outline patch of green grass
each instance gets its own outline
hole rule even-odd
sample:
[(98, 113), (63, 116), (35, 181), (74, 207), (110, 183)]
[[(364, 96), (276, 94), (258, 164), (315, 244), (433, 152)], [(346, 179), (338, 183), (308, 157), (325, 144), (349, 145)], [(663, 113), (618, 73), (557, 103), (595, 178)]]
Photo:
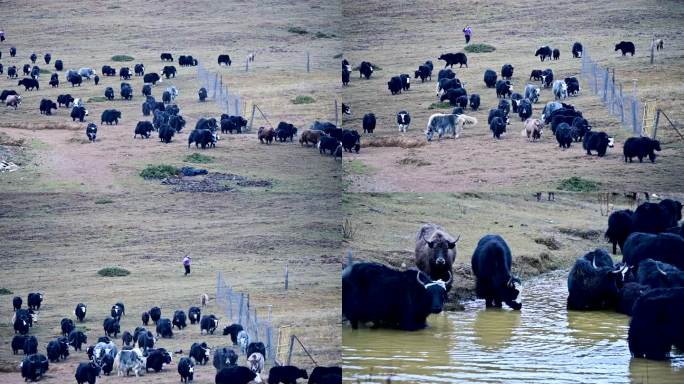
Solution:
[(39, 71), (40, 74), (51, 74), (51, 71), (43, 68), (42, 67)]
[(343, 54), (341, 53), (339, 54), (337, 54), (332, 57), (335, 59), (339, 59), (343, 57)]
[(88, 98), (87, 102), (104, 102), (108, 101), (106, 97), (102, 96), (94, 96), (96, 97), (92, 97)]
[(305, 96), (299, 95), (301, 96), (298, 96), (294, 99), (292, 101), (293, 104), (310, 104), (315, 102), (315, 100), (313, 97), (309, 96)]
[(124, 62), (133, 61), (134, 59), (134, 57), (126, 55), (115, 55), (111, 57), (111, 60), (117, 62)]
[(588, 180), (573, 176), (573, 177), (567, 179), (561, 180), (558, 186), (558, 189), (567, 191), (576, 192), (591, 192), (599, 190), (600, 186), (600, 183), (594, 181)]
[(430, 105), (428, 108), (429, 110), (436, 109), (448, 109), (452, 108), (452, 107), (449, 102), (445, 101), (446, 102), (435, 102), (431, 104)]
[(310, 33), (305, 29), (300, 27), (296, 27), (296, 26), (294, 27), (289, 27), (287, 31), (291, 33), (302, 35)]
[(95, 200), (94, 204), (109, 204), (115, 202), (111, 199), (107, 198), (102, 198)]
[(0, 288), (0, 295), (7, 295), (14, 294), (12, 293), (14, 292), (9, 289), (2, 287), (4, 288)]
[(159, 165), (149, 165), (141, 171), (140, 176), (146, 179), (163, 179), (169, 177), (176, 176), (180, 173), (179, 169), (171, 165), (165, 164)]
[(198, 153), (194, 153), (185, 157), (184, 162), (196, 163), (200, 163), (204, 164), (206, 163), (210, 163), (214, 161), (214, 158), (210, 156), (205, 155)]
[(31, 140), (30, 146), (32, 149), (39, 150), (44, 150), (49, 148), (49, 145), (45, 142), (39, 139), (33, 138)]
[(333, 38), (337, 36), (333, 34), (329, 34), (319, 31), (315, 33), (315, 38)]
[(371, 168), (361, 161), (359, 160), (350, 160), (352, 161), (345, 162), (344, 166), (347, 173), (355, 175), (363, 175), (371, 173)]
[(117, 267), (108, 267), (101, 269), (97, 272), (100, 276), (107, 277), (117, 277), (126, 276), (130, 274), (131, 273), (127, 270), (123, 268)]
[(497, 49), (493, 46), (488, 44), (478, 43), (477, 44), (473, 44), (467, 45), (464, 49), (464, 51), (471, 53), (486, 53), (495, 51)]

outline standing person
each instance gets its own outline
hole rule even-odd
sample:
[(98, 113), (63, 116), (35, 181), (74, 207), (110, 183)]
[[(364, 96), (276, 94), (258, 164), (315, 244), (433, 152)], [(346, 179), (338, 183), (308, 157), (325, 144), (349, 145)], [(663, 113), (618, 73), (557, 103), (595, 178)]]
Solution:
[(4, 31), (0, 30), (0, 42), (4, 41), (5, 40), (5, 36)]
[(466, 25), (466, 26), (463, 30), (464, 35), (466, 44), (468, 44), (470, 40), (472, 32), (472, 28), (470, 26)]
[(186, 276), (191, 273), (190, 272), (191, 258), (189, 255), (185, 255), (185, 256), (183, 259), (183, 265), (185, 269), (185, 275), (183, 276)]

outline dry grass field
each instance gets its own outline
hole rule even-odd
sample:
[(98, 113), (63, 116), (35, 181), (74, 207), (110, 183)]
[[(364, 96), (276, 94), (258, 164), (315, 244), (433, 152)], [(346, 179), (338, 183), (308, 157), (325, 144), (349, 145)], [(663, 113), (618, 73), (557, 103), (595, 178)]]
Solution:
[[(469, 93), (478, 93), (482, 99), (480, 111), (466, 113), (478, 118), (478, 124), (465, 130), (460, 137), (413, 148), (363, 146), (370, 139), (363, 137), (361, 154), (347, 156), (344, 162), (349, 191), (403, 192), (556, 190), (560, 180), (573, 176), (600, 183), (597, 189), (609, 191), (643, 190), (656, 191), (681, 191), (683, 186), (684, 142), (672, 129), (660, 127), (658, 134), (664, 148), (655, 164), (624, 164), (622, 157), (622, 144), (630, 135), (591, 92), (583, 78), (581, 95), (567, 100), (581, 110), (596, 130), (605, 131), (616, 138), (616, 145), (605, 158), (587, 157), (578, 142), (568, 150), (560, 150), (548, 126), (540, 142), (530, 143), (520, 135), (522, 124), (517, 116), (513, 117), (506, 136), (500, 142), (493, 139), (487, 123), (487, 112), (498, 104), (494, 89), (487, 89), (483, 81), (484, 69), (491, 68), (499, 74), (503, 63), (514, 65), (514, 92), (522, 92), (532, 69), (552, 68), (556, 79), (579, 74), (581, 59), (573, 59), (570, 51), (573, 43), (578, 40), (601, 65), (615, 68), (616, 78), (625, 82), (625, 92), (631, 92), (632, 79), (637, 79), (639, 100), (654, 100), (682, 130), (683, 113), (681, 109), (684, 47), (681, 39), (684, 5), (677, 1), (611, 1), (605, 2), (583, 1), (474, 1), (422, 2), (411, 5), (401, 2), (372, 1), (345, 3), (343, 28), (345, 57), (355, 66), (364, 59), (381, 67), (369, 80), (359, 79), (358, 71), (353, 73), (351, 84), (343, 90), (344, 101), (352, 106), (353, 116), (345, 117), (344, 126), (361, 130), (363, 114), (374, 112), (378, 121), (375, 137), (404, 136), (424, 142), (426, 122), (432, 113), (449, 113), (450, 109), (427, 109), (437, 99), (435, 95), (437, 74), (445, 63), (436, 59), (443, 53), (464, 51), (463, 27), (469, 24), (474, 30), (471, 43), (487, 43), (497, 48), (493, 53), (468, 53), (468, 68), (453, 68)], [(388, 78), (404, 73), (411, 74), (426, 60), (432, 60), (435, 66), (432, 81), (421, 84), (420, 79), (412, 79), (411, 90), (392, 96), (387, 88)], [(541, 63), (534, 53), (541, 44), (561, 50), (560, 60)], [(412, 114), (412, 122), (408, 133), (398, 133), (395, 114), (403, 108)], [(655, 65), (649, 64), (650, 42), (654, 33), (665, 40), (665, 50), (657, 53)], [(630, 40), (636, 44), (636, 56), (624, 57), (613, 50), (615, 42)], [(542, 90), (540, 102), (534, 105), (534, 116), (539, 117), (544, 104), (553, 99), (551, 90)]]
[[(254, 133), (222, 136), (215, 149), (198, 150), (186, 148), (188, 134), (200, 117), (220, 117), (221, 111), (212, 99), (200, 104), (197, 99), (199, 84), (196, 67), (178, 67), (178, 76), (155, 86), (152, 93), (159, 101), (166, 86), (175, 85), (181, 91), (176, 101), (188, 125), (170, 144), (161, 144), (154, 134), (150, 140), (133, 139), (134, 126), (142, 117), (142, 78), (133, 76), (134, 99), (126, 102), (119, 97), (119, 77), (102, 77), (97, 87), (91, 81), (72, 89), (60, 71), (60, 87), (50, 90), (48, 72), (40, 76), (41, 91), (26, 92), (5, 75), (0, 76), (0, 89), (16, 89), (24, 98), (18, 110), (0, 108), (0, 159), (18, 163), (19, 171), (0, 174), (0, 255), (3, 264), (0, 286), (15, 293), (2, 297), (0, 333), (0, 382), (22, 382), (17, 370), (21, 356), (12, 356), (11, 296), (38, 290), (46, 295), (37, 326), (32, 329), (43, 353), (47, 342), (58, 335), (60, 318), (72, 316), (75, 304), (82, 301), (90, 305), (86, 326), (91, 344), (102, 332), (102, 321), (115, 301), (124, 300), (128, 314), (122, 322), (122, 329), (134, 329), (142, 311), (159, 304), (165, 316), (198, 303), (201, 292), (214, 297), (217, 271), (238, 291), (249, 293), (254, 306), (272, 306), (275, 329), (289, 324), (320, 365), (340, 364), (339, 296), (340, 244), (339, 217), (342, 174), (339, 163), (297, 143), (260, 145)], [(0, 44), (1, 64), (23, 66), (33, 51), (39, 56), (37, 64), (51, 73), (55, 68), (42, 62), (45, 51), (64, 61), (65, 68), (93, 67), (98, 73), (105, 63), (117, 68), (143, 63), (148, 73), (162, 69), (159, 53), (192, 54), (210, 71), (218, 71), (231, 92), (241, 96), (250, 113), (252, 104), (258, 104), (273, 125), (285, 120), (304, 130), (315, 120), (334, 120), (334, 101), (339, 89), (333, 57), (341, 52), (340, 33), (329, 19), (340, 12), (339, 5), (328, 2), (220, 2), (136, 1), (121, 3), (86, 1), (40, 3), (11, 1), (2, 3), (0, 25), (8, 40)], [(143, 179), (138, 175), (149, 164), (187, 165), (248, 178), (246, 183), (219, 180), (217, 186), (230, 188), (229, 193), (174, 192), (174, 187)], [(90, 120), (99, 125), (96, 143), (87, 143), (84, 123), (72, 123), (67, 108), (61, 108), (52, 116), (39, 115), (38, 106), (41, 98), (53, 99), (65, 92), (85, 100)], [(192, 342), (204, 340), (213, 346), (229, 345), (226, 336), (201, 336), (194, 326), (158, 344), (172, 351), (182, 349), (187, 353)], [(72, 382), (76, 364), (87, 359), (84, 353), (73, 353), (68, 360), (52, 365), (44, 382)], [(177, 382), (175, 362), (161, 374), (149, 374), (139, 382)], [(95, 273), (106, 266), (121, 266), (132, 272), (128, 277), (104, 278)], [(100, 125), (101, 111), (112, 108), (122, 111), (122, 121), (112, 126)], [(215, 371), (211, 365), (197, 369), (195, 383), (213, 383)], [(179, 261), (186, 252), (193, 256), (193, 275), (184, 279)], [(314, 364), (295, 346), (294, 363), (310, 370)], [(185, 158), (196, 152), (212, 157), (209, 164), (193, 164)], [(217, 54), (229, 53), (233, 61), (232, 67), (218, 67)], [(314, 97), (315, 103), (295, 105), (291, 101), (299, 95)], [(107, 85), (115, 88), (115, 101), (101, 101)], [(285, 264), (289, 265), (290, 290), (282, 289)], [(256, 51), (256, 61), (244, 70), (246, 54)], [(112, 62), (113, 55), (130, 55), (134, 61)], [(292, 26), (307, 29), (305, 36), (288, 32)], [(257, 115), (253, 127), (268, 126), (268, 122)], [(220, 315), (218, 306), (212, 301), (207, 311)], [(9, 46), (17, 46), (17, 58), (9, 57)], [(306, 51), (311, 57), (311, 72), (306, 72)], [(97, 382), (116, 382), (115, 378), (103, 378)], [(334, 37), (316, 37), (317, 31)]]

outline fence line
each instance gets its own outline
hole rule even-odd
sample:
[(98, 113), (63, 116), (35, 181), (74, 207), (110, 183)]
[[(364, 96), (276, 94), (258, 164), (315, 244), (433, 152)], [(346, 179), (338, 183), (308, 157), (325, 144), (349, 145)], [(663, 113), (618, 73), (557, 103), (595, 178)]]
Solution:
[(610, 71), (608, 67), (604, 68), (592, 59), (585, 46), (585, 48), (582, 54), (581, 75), (582, 78), (595, 95), (599, 96), (611, 115), (618, 117), (625, 130), (630, 131), (633, 135), (640, 136), (644, 133), (643, 107), (637, 96), (637, 91), (636, 78), (633, 82), (631, 95), (624, 95), (624, 83), (615, 79), (615, 70)]
[(266, 354), (265, 358), (267, 363), (274, 365), (276, 354), (276, 348), (273, 343), (273, 328), (271, 320), (271, 306), (266, 306), (267, 310), (264, 318), (264, 312), (258, 312), (256, 306), (250, 305), (249, 294), (235, 292), (225, 281), (221, 272), (217, 273), (216, 296), (216, 303), (224, 313), (223, 318), (225, 323), (237, 323), (242, 325), (244, 329), (249, 335), (251, 342), (263, 342), (266, 348)]
[(229, 115), (236, 115), (243, 116), (246, 108), (246, 100), (244, 103), (240, 96), (229, 91), (228, 87), (223, 84), (223, 77), (218, 73), (212, 73), (206, 70), (200, 62), (197, 67), (197, 75), (201, 85), (203, 87), (207, 90), (207, 95), (212, 98), (221, 111)]

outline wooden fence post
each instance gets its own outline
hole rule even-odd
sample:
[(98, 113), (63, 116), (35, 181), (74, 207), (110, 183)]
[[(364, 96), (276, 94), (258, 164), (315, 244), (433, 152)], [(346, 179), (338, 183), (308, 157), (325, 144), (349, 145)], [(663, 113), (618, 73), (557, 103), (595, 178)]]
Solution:
[(625, 124), (624, 123), (624, 103), (623, 86), (623, 82), (620, 82), (620, 109), (621, 123)]
[(659, 122), (661, 110), (657, 108), (656, 115), (654, 126), (652, 139), (656, 139), (658, 124), (659, 126)]
[(335, 125), (339, 127), (339, 116), (338, 103), (337, 99), (334, 100), (335, 114)]
[(253, 123), (254, 117), (255, 116), (256, 104), (253, 104), (253, 106), (250, 120), (249, 127), (250, 131), (251, 131), (253, 127)]
[(286, 262), (284, 278), (285, 278), (285, 290), (288, 290), (289, 282), (289, 274), (288, 265)]
[(655, 33), (652, 38), (651, 49), (650, 60), (650, 64), (654, 64), (655, 45)]
[(308, 50), (306, 53), (307, 58), (306, 65), (307, 73), (310, 72), (310, 54)]
[(295, 336), (293, 333), (290, 337), (290, 341), (289, 345), (287, 361), (287, 365), (291, 365), (291, 360), (293, 349), (294, 344)]

